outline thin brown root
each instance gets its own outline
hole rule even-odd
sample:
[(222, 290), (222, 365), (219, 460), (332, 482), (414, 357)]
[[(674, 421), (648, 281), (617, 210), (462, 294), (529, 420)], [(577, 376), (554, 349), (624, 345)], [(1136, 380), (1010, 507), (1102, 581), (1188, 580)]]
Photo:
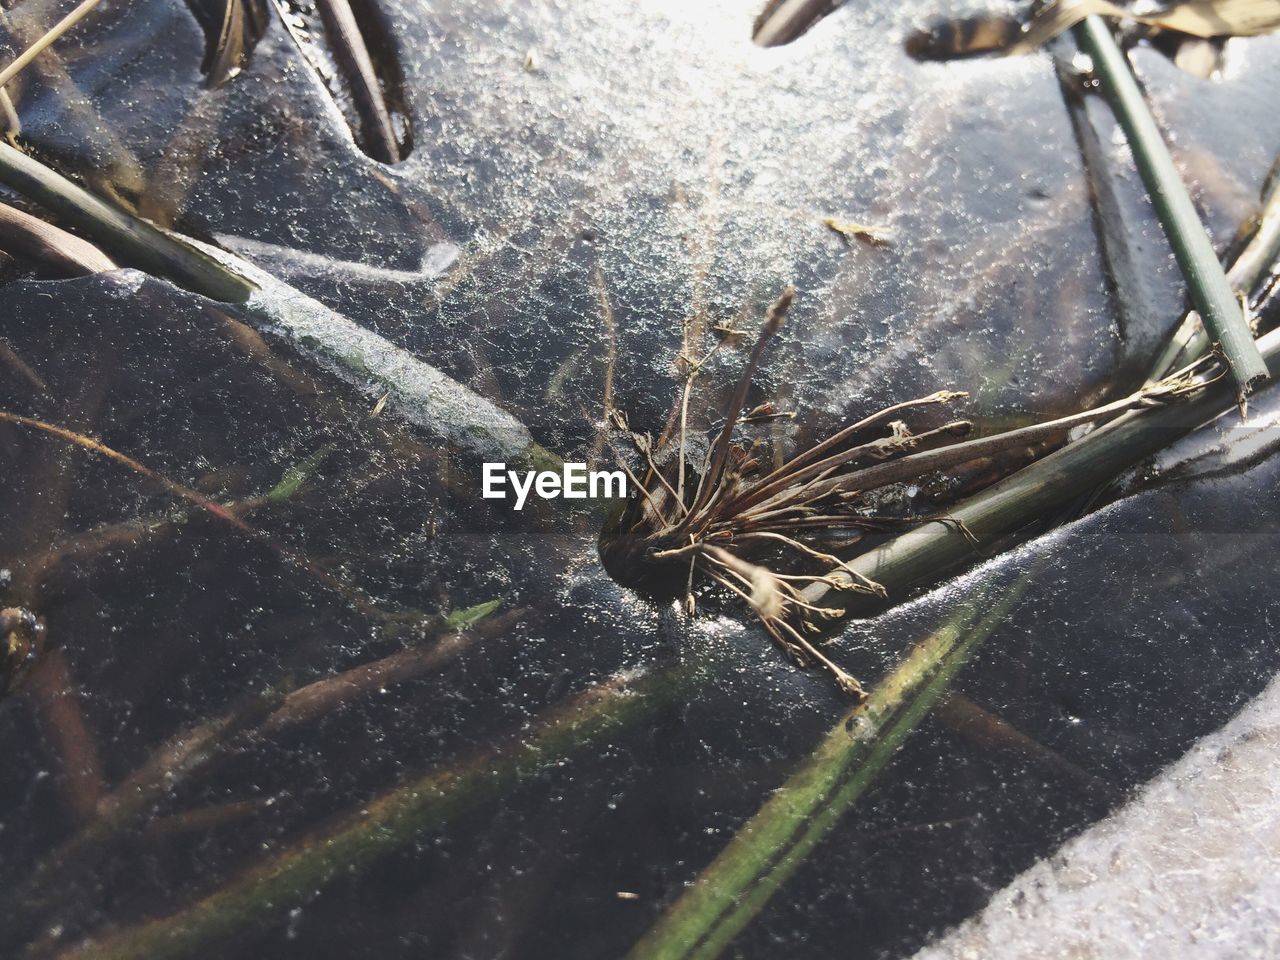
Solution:
[(778, 625), (786, 632), (790, 634), (805, 653), (826, 668), (842, 691), (860, 701), (866, 699), (867, 693), (859, 681), (829, 658), (787, 622), (778, 620)]
[(366, 596), (362, 590), (344, 581), (298, 552), (285, 546), (251, 526), (226, 506), (210, 499), (188, 487), (162, 476), (138, 461), (86, 435), (36, 419), (0, 410), (0, 422), (8, 422), (46, 433), (104, 457), (159, 485), (172, 494), (184, 500), (226, 524), (253, 541), (266, 547), (287, 563), (304, 571), (319, 583), (341, 596), (366, 615), (382, 619), (398, 619), (397, 614), (389, 614), (378, 604)]
[(244, 532), (254, 533), (250, 527), (224, 507), (190, 488), (162, 476), (136, 460), (83, 434), (40, 420), (0, 410), (0, 422), (7, 422), (44, 432), (111, 460), (161, 486), (169, 492), (195, 505)]

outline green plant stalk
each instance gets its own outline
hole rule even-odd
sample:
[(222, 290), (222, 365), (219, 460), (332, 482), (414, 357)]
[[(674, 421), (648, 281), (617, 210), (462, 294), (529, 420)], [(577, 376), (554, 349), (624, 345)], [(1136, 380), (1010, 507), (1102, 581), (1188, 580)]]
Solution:
[(191, 292), (222, 302), (238, 305), (254, 322), (255, 326), (285, 341), (347, 383), (373, 397), (388, 395), (388, 408), (410, 424), (480, 460), (505, 462), (514, 467), (558, 470), (560, 460), (535, 442), (527, 428), (509, 413), (410, 353), (234, 255), (194, 241), (178, 238), (109, 205), (47, 167), (6, 144), (0, 143), (0, 180), (88, 235), (120, 262), (172, 280)]
[(77, 945), (57, 954), (57, 960), (163, 960), (202, 955), (210, 946), (278, 922), (287, 906), (305, 903), (334, 877), (361, 871), (383, 854), (405, 847), (417, 837), (496, 798), (537, 771), (571, 753), (600, 742), (639, 715), (676, 701), (686, 690), (693, 671), (669, 670), (613, 679), (556, 708), (533, 729), (520, 734), (501, 749), (485, 751), (455, 766), (433, 771), (381, 795), (332, 828), (310, 836), (181, 911)]
[(1092, 59), (1096, 77), (1128, 139), (1136, 163), (1187, 283), (1190, 296), (1213, 339), (1218, 343), (1237, 382), (1239, 396), (1246, 396), (1254, 383), (1270, 375), (1230, 285), (1129, 66), (1105, 22), (1097, 15), (1088, 17), (1074, 28), (1079, 45)]
[[(1188, 399), (1125, 414), (948, 510), (949, 521), (923, 524), (847, 562), (834, 578), (848, 583), (866, 577), (884, 585), (895, 602), (911, 587), (937, 579), (978, 556), (966, 530), (979, 544), (994, 545), (1072, 501), (1084, 490), (1094, 489), (1232, 406), (1235, 399), (1232, 384), (1221, 380)], [(872, 611), (879, 601), (862, 594), (816, 584), (803, 591), (805, 601), (816, 606), (838, 606), (855, 613)], [(1257, 340), (1261, 354), (1274, 371), (1280, 372), (1280, 333), (1278, 329)]]
[[(1280, 254), (1280, 182), (1273, 182), (1267, 194), (1253, 235), (1227, 272), (1227, 278), (1236, 293), (1247, 298), (1264, 278), (1274, 270), (1276, 261)], [(1185, 318), (1151, 368), (1148, 383), (1158, 380), (1207, 352), (1210, 346), (1208, 334), (1197, 312), (1191, 311)]]
[(117, 209), (8, 144), (0, 143), (0, 182), (37, 203), (102, 246), (107, 253), (128, 264), (174, 281), (187, 289), (215, 300), (230, 303), (244, 303), (254, 289), (251, 283), (145, 222)]
[(984, 593), (971, 597), (945, 623), (916, 645), (900, 664), (879, 682), (866, 701), (837, 723), (801, 767), (736, 835), (692, 886), (664, 914), (627, 955), (627, 960), (714, 960), (765, 905), (849, 808), (856, 804), (909, 735), (944, 694), (955, 675), (1026, 592), (1036, 575), (1030, 571), (988, 608)]

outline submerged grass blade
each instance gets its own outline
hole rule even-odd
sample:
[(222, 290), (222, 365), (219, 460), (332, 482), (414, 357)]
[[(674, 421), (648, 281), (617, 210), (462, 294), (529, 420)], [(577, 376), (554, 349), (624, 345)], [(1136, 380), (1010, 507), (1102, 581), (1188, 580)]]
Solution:
[(289, 906), (304, 903), (335, 876), (349, 876), (368, 868), (375, 860), (509, 790), (563, 756), (598, 743), (628, 723), (636, 714), (649, 712), (679, 697), (689, 674), (658, 671), (637, 677), (620, 677), (595, 687), (550, 712), (533, 729), (524, 731), (499, 748), (484, 751), (456, 765), (427, 773), (362, 805), (357, 812), (326, 831), (304, 839), (182, 911), (79, 944), (57, 955), (57, 960), (163, 960), (206, 955), (211, 944), (225, 942), (245, 932), (278, 922)]
[(237, 511), (207, 497), (193, 489), (169, 479), (136, 460), (86, 435), (37, 419), (0, 410), (0, 422), (8, 423), (52, 436), (116, 463), (163, 488), (168, 492), (213, 517), (248, 540), (267, 549), (288, 565), (301, 571), (366, 614), (383, 618), (387, 616), (379, 604), (366, 595), (362, 589), (310, 560), (307, 555), (279, 541), (247, 523)]
[(336, 444), (329, 443), (322, 446), (296, 465), (289, 468), (276, 485), (263, 495), (263, 499), (268, 502), (277, 502), (287, 500), (295, 495), (300, 488), (311, 478), (322, 464), (336, 450)]
[(444, 618), (444, 622), (449, 626), (458, 630), (462, 630), (474, 625), (487, 617), (500, 607), (503, 602), (501, 598), (496, 598), (463, 609), (450, 612)]
[(99, 801), (93, 818), (36, 865), (20, 884), (9, 891), (7, 913), (0, 916), (0, 928), (11, 928), (23, 920), (57, 908), (72, 909), (78, 879), (90, 874), (111, 850), (128, 841), (128, 831), (143, 824), (149, 813), (164, 803), (177, 787), (207, 773), (220, 760), (232, 756), (248, 742), (274, 739), (329, 716), (349, 703), (429, 673), (458, 658), (476, 644), (501, 635), (519, 622), (526, 611), (516, 610), (465, 630), (449, 624), (429, 643), (424, 642), (285, 692), (282, 688), (267, 690), (222, 716), (183, 729), (154, 750), (149, 758)]
[(1246, 396), (1254, 382), (1270, 376), (1246, 320), (1130, 68), (1103, 19), (1091, 15), (1075, 28), (1080, 47), (1091, 56), (1098, 81), (1127, 137), (1138, 168), (1188, 286), (1189, 295), (1211, 335), (1219, 345), (1238, 384), (1240, 397)]
[(242, 307), (260, 329), (284, 341), (375, 401), (383, 398), (386, 411), (477, 459), (545, 469), (558, 469), (561, 461), (535, 442), (527, 428), (507, 411), (373, 331), (363, 327), (249, 263), (226, 252), (190, 241), (218, 264), (253, 285), (253, 292)]
[(752, 919), (808, 856), (843, 814), (860, 799), (898, 748), (944, 693), (956, 673), (1022, 597), (1035, 575), (1026, 575), (1000, 597), (979, 593), (965, 601), (947, 622), (924, 639), (876, 686), (867, 699), (832, 729), (806, 761), (735, 836), (689, 890), (674, 903), (627, 955), (627, 960), (714, 960)]

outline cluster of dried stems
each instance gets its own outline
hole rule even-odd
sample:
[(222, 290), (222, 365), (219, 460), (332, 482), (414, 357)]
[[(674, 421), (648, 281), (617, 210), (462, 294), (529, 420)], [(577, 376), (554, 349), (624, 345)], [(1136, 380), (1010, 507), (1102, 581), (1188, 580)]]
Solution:
[[(738, 428), (788, 416), (767, 403), (746, 410), (747, 397), (766, 346), (782, 325), (796, 293), (788, 287), (766, 312), (764, 324), (726, 408), (724, 420), (696, 470), (690, 469), (688, 414), (694, 380), (720, 344), (699, 360), (681, 357), (685, 380), (679, 403), (679, 427), (672, 457), (665, 437), (656, 443), (646, 434), (630, 433), (644, 464), (638, 476), (620, 455), (617, 460), (630, 477), (634, 493), (621, 517), (605, 529), (599, 546), (603, 563), (615, 579), (656, 597), (683, 596), (687, 612), (694, 613), (696, 587), (707, 580), (747, 603), (774, 642), (799, 666), (821, 665), (843, 691), (860, 698), (866, 695), (861, 683), (822, 651), (819, 621), (839, 618), (844, 611), (807, 602), (801, 590), (810, 583), (886, 597), (883, 586), (851, 570), (823, 546), (891, 526), (932, 521), (952, 524), (978, 546), (961, 521), (935, 513), (907, 515), (886, 511), (881, 491), (1005, 451), (1063, 440), (1072, 428), (1095, 423), (1135, 407), (1156, 405), (1205, 387), (1199, 363), (1113, 403), (1075, 415), (974, 440), (972, 422), (958, 419), (915, 433), (899, 415), (921, 408), (952, 403), (968, 394), (945, 390), (887, 407), (845, 427), (768, 470), (763, 439), (741, 439)], [(780, 570), (775, 556), (789, 552), (816, 572), (787, 573)], [(614, 411), (615, 425), (626, 428), (626, 420)]]

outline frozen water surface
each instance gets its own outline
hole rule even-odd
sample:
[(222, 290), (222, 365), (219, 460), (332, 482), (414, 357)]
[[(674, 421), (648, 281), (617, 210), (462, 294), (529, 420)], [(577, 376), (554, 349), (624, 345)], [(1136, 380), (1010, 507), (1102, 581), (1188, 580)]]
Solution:
[[(822, 676), (793, 671), (732, 607), (687, 622), (614, 586), (595, 561), (596, 521), (554, 503), (515, 516), (479, 499), (479, 465), (369, 412), (375, 401), (236, 326), (237, 313), (135, 273), (56, 281), (5, 266), (3, 336), (45, 386), (4, 371), (3, 407), (83, 430), (208, 497), (248, 506), (253, 535), (183, 504), (117, 466), (11, 427), (1, 431), (0, 592), (45, 617), (51, 658), (0, 710), (0, 878), (7, 896), (0, 936), (4, 956), (91, 957), (154, 928), (145, 956), (600, 958), (622, 956), (848, 708)], [(705, 348), (717, 323), (753, 324), (787, 282), (800, 296), (756, 391), (798, 411), (798, 441), (884, 405), (946, 387), (971, 391), (968, 415), (992, 427), (1075, 409), (1132, 384), (1177, 318), (1183, 296), (1167, 249), (1105, 110), (1086, 106), (1111, 204), (1095, 211), (1079, 141), (1049, 56), (916, 64), (901, 42), (937, 8), (925, 2), (847, 4), (793, 44), (764, 51), (749, 42), (755, 2), (380, 2), (412, 123), (412, 153), (393, 167), (369, 160), (275, 14), (242, 73), (220, 89), (204, 88), (200, 26), (178, 0), (109, 4), (58, 45), (64, 72), (32, 75), (17, 93), (27, 141), (42, 157), (165, 225), (224, 246), (466, 385), (567, 460), (595, 458), (606, 379), (636, 428), (660, 430), (679, 382), (674, 362), (686, 330)], [(1134, 475), (1116, 503), (838, 636), (831, 651), (870, 680), (970, 594), (1034, 574), (1033, 585), (958, 680), (958, 692), (1040, 744), (982, 736), (947, 712), (921, 726), (867, 796), (728, 950), (731, 957), (903, 957), (976, 912), (990, 896), (1228, 720), (1280, 667), (1267, 584), (1280, 556), (1275, 510), (1274, 402), (1260, 399), (1248, 430), (1224, 419)], [(1277, 39), (1230, 41), (1221, 79), (1193, 79), (1150, 48), (1134, 59), (1219, 249), (1251, 212), (1280, 142)], [(319, 846), (318, 835), (356, 837), (289, 889), (239, 902), (225, 925), (186, 923), (219, 897)], [(629, 681), (589, 743), (545, 738), (547, 718), (621, 672)], [(743, 356), (729, 348), (708, 369), (694, 420), (711, 423)], [(388, 802), (439, 794), (433, 815), (364, 835)], [(823, 224), (826, 217), (889, 228), (887, 245), (844, 239)], [(28, 0), (4, 12), (12, 30), (51, 17), (50, 5)], [(440, 620), (497, 600), (502, 604), (458, 638)], [(1117, 269), (1102, 232), (1125, 240), (1129, 266)], [(696, 687), (660, 682), (700, 664)]]

